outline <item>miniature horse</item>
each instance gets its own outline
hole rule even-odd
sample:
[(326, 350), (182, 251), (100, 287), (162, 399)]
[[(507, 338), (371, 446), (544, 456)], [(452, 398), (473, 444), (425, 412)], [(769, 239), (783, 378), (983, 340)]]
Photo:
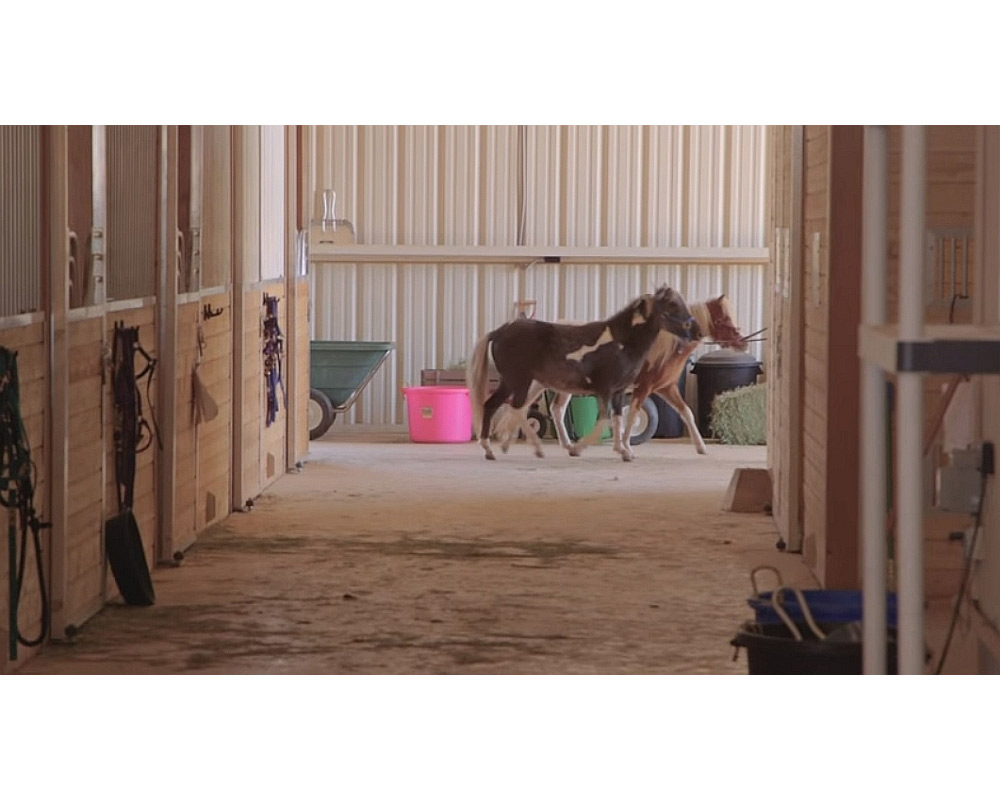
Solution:
[[(577, 456), (588, 445), (596, 442), (608, 420), (608, 406), (613, 404), (616, 429), (621, 426), (623, 390), (634, 382), (651, 346), (664, 328), (684, 341), (702, 338), (699, 326), (681, 295), (665, 285), (651, 295), (641, 296), (609, 319), (583, 324), (558, 324), (523, 318), (508, 323), (482, 337), (477, 343), (467, 368), (467, 380), (476, 425), (487, 460), (495, 460), (489, 437), (493, 415), (506, 400), (518, 411), (524, 407), (533, 380), (559, 391), (597, 395), (601, 404), (596, 436), (591, 435), (571, 448), (570, 453)], [(486, 399), (490, 356), (501, 379), (496, 391)], [(537, 457), (544, 455), (538, 438), (531, 426), (523, 425), (525, 435), (533, 443)]]
[[(635, 380), (628, 415), (622, 430), (615, 429), (614, 448), (626, 463), (634, 458), (628, 434), (639, 410), (651, 393), (657, 392), (674, 408), (684, 421), (699, 455), (707, 452), (704, 441), (695, 423), (693, 414), (681, 395), (678, 386), (678, 381), (690, 355), (700, 344), (700, 334), (683, 341), (665, 329), (659, 333), (648, 352)], [(732, 317), (732, 308), (725, 295), (707, 301), (694, 303), (690, 307), (701, 331), (712, 337), (714, 343), (745, 352), (747, 345)], [(505, 453), (520, 423), (522, 430), (527, 426), (520, 412), (505, 408), (496, 418), (496, 427)], [(572, 395), (560, 390), (553, 401), (550, 409), (561, 445), (573, 454), (564, 420), (565, 412)], [(529, 403), (537, 401), (545, 387), (536, 382), (529, 393)]]

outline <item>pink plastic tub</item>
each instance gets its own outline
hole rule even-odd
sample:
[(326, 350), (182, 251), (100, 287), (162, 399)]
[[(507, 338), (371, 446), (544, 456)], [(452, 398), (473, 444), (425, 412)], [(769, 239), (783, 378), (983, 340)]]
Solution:
[(468, 389), (464, 387), (422, 386), (402, 388), (407, 406), (409, 430), (411, 441), (417, 443), (452, 443), (467, 442), (471, 440), (472, 421), (471, 408)]

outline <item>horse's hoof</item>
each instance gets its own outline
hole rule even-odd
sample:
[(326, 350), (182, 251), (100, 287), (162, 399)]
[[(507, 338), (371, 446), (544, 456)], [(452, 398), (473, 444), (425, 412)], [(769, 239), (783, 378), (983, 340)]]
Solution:
[(492, 453), (486, 453), (485, 456), (486, 460), (495, 461), (496, 459), (495, 455)]
[(625, 452), (624, 451), (621, 455), (623, 461), (627, 463), (633, 461), (635, 455)]
[(536, 449), (535, 454), (537, 458), (544, 458), (545, 453), (541, 450), (537, 450)]
[(509, 452), (509, 444), (506, 444), (501, 447), (503, 453), (506, 454)]
[(580, 451), (579, 451), (575, 449), (569, 449), (568, 452), (570, 456), (577, 457), (581, 455)]

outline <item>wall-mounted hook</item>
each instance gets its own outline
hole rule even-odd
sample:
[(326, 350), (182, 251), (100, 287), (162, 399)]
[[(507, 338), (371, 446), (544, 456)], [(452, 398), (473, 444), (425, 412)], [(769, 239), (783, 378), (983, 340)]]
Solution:
[(224, 312), (225, 308), (213, 309), (210, 303), (203, 305), (203, 319), (207, 320), (220, 315)]

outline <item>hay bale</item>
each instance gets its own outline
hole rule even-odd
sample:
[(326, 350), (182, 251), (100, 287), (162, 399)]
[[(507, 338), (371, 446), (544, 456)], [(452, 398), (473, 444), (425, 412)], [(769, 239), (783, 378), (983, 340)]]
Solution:
[(720, 393), (713, 399), (711, 418), (711, 427), (716, 436), (725, 444), (746, 445), (761, 445), (766, 443), (766, 384), (756, 384)]

